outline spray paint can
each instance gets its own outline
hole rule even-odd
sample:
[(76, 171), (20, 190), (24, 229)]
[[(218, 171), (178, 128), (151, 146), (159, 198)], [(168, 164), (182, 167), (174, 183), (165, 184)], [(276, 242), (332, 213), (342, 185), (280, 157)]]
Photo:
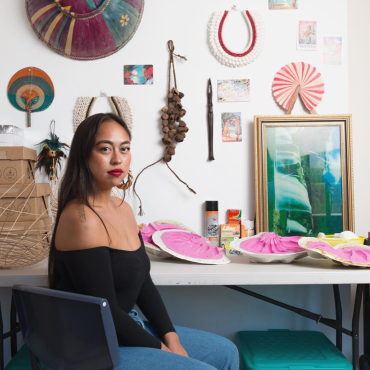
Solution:
[(218, 247), (219, 245), (219, 222), (218, 205), (218, 201), (206, 201), (205, 208), (205, 236), (211, 243), (214, 247)]

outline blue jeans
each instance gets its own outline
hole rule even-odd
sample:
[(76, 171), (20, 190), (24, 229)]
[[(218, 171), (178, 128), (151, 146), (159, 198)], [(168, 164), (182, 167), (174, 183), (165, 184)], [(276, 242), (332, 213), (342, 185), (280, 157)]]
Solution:
[[(121, 363), (113, 370), (146, 370), (144, 369), (156, 370), (239, 370), (239, 357), (238, 350), (234, 343), (224, 337), (208, 332), (178, 326), (174, 326), (179, 337), (182, 345), (187, 352), (189, 357), (182, 356), (172, 353), (156, 349), (144, 347), (120, 347)], [(157, 337), (149, 323), (145, 320), (145, 330)]]

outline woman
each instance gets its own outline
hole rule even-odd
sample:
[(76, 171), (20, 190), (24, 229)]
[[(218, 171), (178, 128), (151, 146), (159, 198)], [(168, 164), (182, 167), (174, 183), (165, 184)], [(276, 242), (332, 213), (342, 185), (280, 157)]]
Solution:
[[(131, 182), (132, 178), (129, 172), (131, 159), (130, 147), (131, 135), (125, 123), (118, 117), (112, 114), (97, 114), (84, 120), (77, 129), (72, 142), (67, 168), (60, 187), (58, 209), (49, 257), (49, 282), (50, 288), (105, 298), (108, 300), (115, 325), (122, 361), (116, 369), (187, 369), (225, 369), (235, 370), (239, 368), (238, 351), (232, 342), (222, 337), (202, 331), (173, 326), (158, 292), (150, 277), (150, 261), (145, 252), (143, 241), (131, 208), (124, 200), (111, 196), (112, 187), (127, 189)], [(144, 324), (133, 309), (136, 303), (149, 321)]]

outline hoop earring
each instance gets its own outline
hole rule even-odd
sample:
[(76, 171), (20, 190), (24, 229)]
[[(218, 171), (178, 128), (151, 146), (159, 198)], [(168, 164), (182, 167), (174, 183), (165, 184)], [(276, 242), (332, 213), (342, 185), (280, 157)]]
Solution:
[(131, 185), (132, 185), (133, 179), (133, 175), (131, 169), (128, 172), (128, 177), (126, 182), (123, 180), (121, 184), (117, 186), (118, 189), (123, 190), (128, 190)]

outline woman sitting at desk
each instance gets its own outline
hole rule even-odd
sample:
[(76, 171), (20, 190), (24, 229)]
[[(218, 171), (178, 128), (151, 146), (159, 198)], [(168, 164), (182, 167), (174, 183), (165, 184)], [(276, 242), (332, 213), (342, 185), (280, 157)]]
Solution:
[[(150, 262), (144, 248), (143, 240), (131, 208), (123, 199), (111, 196), (112, 187), (116, 187), (127, 190), (133, 180), (130, 170), (131, 155), (130, 148), (131, 134), (126, 125), (120, 118), (112, 114), (96, 114), (83, 121), (76, 130), (72, 143), (67, 168), (59, 190), (58, 210), (51, 244), (48, 271), (50, 288), (104, 298), (108, 301), (112, 314), (120, 347), (122, 363), (116, 369), (161, 369), (192, 370), (213, 369), (234, 370), (239, 369), (238, 351), (232, 342), (218, 335), (188, 328), (173, 326), (157, 289), (150, 276)], [(133, 309), (136, 303), (149, 321), (144, 323)]]

